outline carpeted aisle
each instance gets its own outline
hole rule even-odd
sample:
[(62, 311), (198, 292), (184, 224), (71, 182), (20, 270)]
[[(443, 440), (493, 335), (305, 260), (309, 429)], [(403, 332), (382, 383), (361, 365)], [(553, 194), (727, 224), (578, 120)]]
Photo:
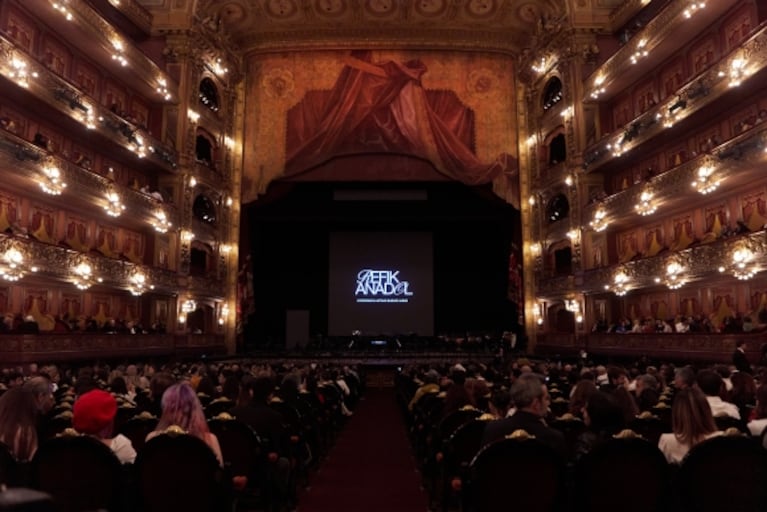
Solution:
[(369, 389), (345, 427), (336, 443), (316, 474), (312, 476), (309, 489), (299, 497), (298, 512), (426, 512), (428, 507), (428, 496), (420, 487), (420, 480), (410, 448), (404, 422), (396, 403), (393, 389)]

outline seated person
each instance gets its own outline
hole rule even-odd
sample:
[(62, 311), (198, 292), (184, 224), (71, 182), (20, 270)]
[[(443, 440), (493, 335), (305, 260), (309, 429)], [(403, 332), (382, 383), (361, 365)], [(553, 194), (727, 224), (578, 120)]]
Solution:
[(82, 434), (90, 435), (98, 439), (108, 446), (123, 464), (135, 462), (136, 452), (130, 440), (121, 434), (113, 436), (114, 422), (117, 410), (117, 404), (115, 398), (108, 392), (99, 389), (95, 389), (81, 395), (74, 405), (72, 423), (74, 429)]
[(677, 391), (672, 408), (672, 433), (661, 434), (659, 441), (659, 448), (670, 464), (680, 464), (691, 448), (700, 443), (712, 437), (723, 434), (717, 428), (711, 413), (711, 409), (706, 400), (706, 396), (698, 388), (688, 388)]

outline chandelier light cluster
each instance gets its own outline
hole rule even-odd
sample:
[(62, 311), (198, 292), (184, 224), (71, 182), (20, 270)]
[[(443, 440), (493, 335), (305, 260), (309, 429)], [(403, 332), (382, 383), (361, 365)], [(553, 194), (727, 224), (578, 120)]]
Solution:
[(126, 206), (122, 203), (121, 198), (116, 191), (111, 191), (106, 194), (107, 203), (104, 207), (104, 209), (109, 216), (115, 217), (119, 217), (126, 208)]
[(667, 264), (665, 274), (664, 276), (655, 278), (655, 282), (658, 283), (664, 282), (669, 289), (674, 290), (678, 289), (685, 285), (687, 281), (686, 277), (684, 273), (685, 269), (678, 261), (672, 261)]
[(717, 189), (720, 184), (721, 180), (714, 176), (715, 169), (710, 166), (703, 166), (697, 169), (697, 176), (692, 183), (692, 186), (700, 193), (704, 195), (708, 194)]
[(8, 67), (4, 73), (7, 77), (15, 82), (21, 87), (28, 88), (30, 79), (38, 78), (38, 72), (29, 72), (27, 62), (23, 59), (13, 55), (8, 63)]
[(146, 275), (141, 271), (141, 270), (137, 270), (131, 274), (129, 278), (129, 288), (131, 293), (135, 296), (139, 296), (146, 292), (146, 291), (154, 289), (154, 285), (152, 285), (150, 281)]
[[(748, 247), (739, 247), (732, 252), (731, 259), (731, 265), (730, 270), (733, 276), (740, 280), (748, 280), (755, 276), (759, 271), (755, 262), (756, 256)], [(728, 270), (725, 266), (719, 267), (719, 272), (723, 273)]]
[(723, 77), (727, 76), (729, 78), (728, 87), (736, 87), (740, 86), (743, 80), (747, 78), (750, 73), (747, 68), (747, 63), (746, 59), (740, 58), (735, 58), (730, 63), (728, 72), (722, 71), (719, 72), (718, 76)]
[(643, 216), (647, 216), (651, 215), (657, 211), (657, 207), (653, 201), (653, 194), (648, 191), (642, 191), (639, 202), (635, 206), (636, 212)]
[(62, 179), (61, 173), (60, 169), (51, 163), (47, 163), (42, 170), (43, 175), (40, 179), (39, 184), (42, 190), (46, 193), (53, 195), (61, 195), (67, 185)]
[(620, 271), (616, 273), (613, 279), (613, 285), (606, 284), (604, 288), (609, 291), (611, 290), (618, 296), (624, 296), (629, 290), (629, 278), (624, 271)]
[(593, 218), (589, 225), (597, 232), (601, 232), (605, 230), (609, 224), (606, 218), (607, 214), (603, 207), (599, 207), (594, 213)]
[(172, 223), (168, 219), (166, 213), (161, 210), (154, 213), (154, 218), (151, 222), (155, 230), (160, 233), (165, 233), (172, 227)]
[(694, 0), (690, 2), (689, 7), (685, 9), (684, 14), (685, 18), (690, 18), (697, 12), (705, 8), (707, 2)]
[(72, 282), (79, 290), (85, 290), (97, 283), (102, 283), (103, 279), (95, 275), (91, 266), (91, 265), (85, 262), (81, 262), (72, 269), (73, 277)]
[(2, 256), (2, 266), (0, 266), (0, 277), (8, 281), (14, 282), (19, 280), (25, 276), (28, 272), (37, 272), (37, 267), (33, 266), (28, 266), (25, 262), (25, 256), (20, 250), (14, 247), (10, 247)]

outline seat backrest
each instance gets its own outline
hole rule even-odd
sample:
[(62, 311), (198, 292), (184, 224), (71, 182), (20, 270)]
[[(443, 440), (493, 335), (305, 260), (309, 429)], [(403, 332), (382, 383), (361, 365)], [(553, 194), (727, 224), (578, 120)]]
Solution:
[(55, 512), (56, 508), (50, 495), (33, 489), (19, 487), (6, 490), (0, 493), (0, 512)]
[(123, 475), (122, 466), (110, 448), (100, 441), (90, 436), (78, 435), (63, 435), (43, 442), (39, 447), (31, 463), (30, 470), (30, 478), (32, 487), (47, 493), (53, 497), (57, 510), (64, 512), (86, 511), (103, 509), (118, 511), (123, 508)]
[(478, 417), (482, 414), (478, 409), (472, 408), (467, 408), (454, 411), (446, 416), (440, 421), (438, 429), (439, 435), (441, 440), (446, 440), (450, 438), (457, 428)]
[(203, 512), (227, 510), (223, 473), (214, 454), (205, 442), (198, 438), (187, 434), (170, 434), (166, 433), (150, 439), (138, 455), (136, 461), (136, 476), (141, 508), (145, 512), (164, 512), (173, 510)]
[(719, 436), (707, 440), (692, 448), (680, 466), (673, 486), (674, 506), (681, 511), (709, 512), (728, 510), (743, 512), (767, 511), (767, 452), (761, 449), (757, 440), (744, 436)]
[(644, 438), (652, 444), (657, 446), (660, 438), (663, 433), (671, 432), (670, 425), (665, 424), (659, 417), (649, 414), (642, 413), (645, 414), (638, 416), (629, 424), (629, 428)]
[(471, 463), (468, 490), (468, 499), (476, 512), (506, 512), (510, 510), (518, 510), (528, 512), (554, 512), (563, 510), (566, 502), (565, 464), (561, 457), (550, 447), (534, 439), (506, 437), (482, 447)]
[(479, 451), (482, 445), (482, 441), (487, 421), (479, 419), (473, 419), (457, 428), (446, 442), (445, 450), (445, 459), (446, 471), (453, 476), (462, 472), (462, 469), (466, 469)]
[(137, 453), (141, 451), (146, 441), (146, 438), (149, 433), (153, 432), (158, 423), (158, 418), (148, 413), (142, 413), (127, 420), (120, 428), (119, 432), (129, 439)]
[(725, 431), (731, 428), (734, 428), (744, 433), (749, 433), (746, 422), (740, 419), (737, 419), (731, 416), (725, 415), (715, 416), (714, 419), (716, 425), (719, 430)]
[(233, 401), (224, 397), (221, 397), (209, 403), (204, 409), (206, 418), (210, 419), (214, 417), (223, 412), (227, 412), (237, 404)]
[(645, 512), (661, 510), (668, 499), (668, 486), (669, 468), (665, 458), (656, 445), (639, 437), (622, 439), (613, 438), (597, 446), (579, 460), (574, 469), (574, 512), (589, 512), (597, 510), (619, 509), (623, 512)]
[(263, 457), (261, 443), (259, 437), (251, 427), (244, 423), (235, 419), (223, 419), (215, 418), (208, 421), (209, 428), (218, 439), (225, 465), (231, 476), (248, 476), (255, 471), (257, 465), (261, 462)]

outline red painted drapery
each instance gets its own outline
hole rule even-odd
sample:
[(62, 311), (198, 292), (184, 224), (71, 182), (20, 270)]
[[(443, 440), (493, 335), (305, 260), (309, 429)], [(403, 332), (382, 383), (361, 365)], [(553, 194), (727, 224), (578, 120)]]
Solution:
[(473, 152), (474, 114), (450, 91), (426, 91), (421, 84), (421, 78), (428, 68), (420, 61), (373, 63), (371, 51), (357, 51), (350, 55), (333, 88), (328, 91), (311, 91), (288, 112), (285, 176), (290, 176), (307, 171), (337, 156), (371, 153), (389, 153), (410, 155), (428, 160), (441, 173), (453, 179), (471, 185), (487, 183), (502, 172), (515, 169), (516, 161), (509, 155), (502, 154), (492, 163), (481, 162)]

